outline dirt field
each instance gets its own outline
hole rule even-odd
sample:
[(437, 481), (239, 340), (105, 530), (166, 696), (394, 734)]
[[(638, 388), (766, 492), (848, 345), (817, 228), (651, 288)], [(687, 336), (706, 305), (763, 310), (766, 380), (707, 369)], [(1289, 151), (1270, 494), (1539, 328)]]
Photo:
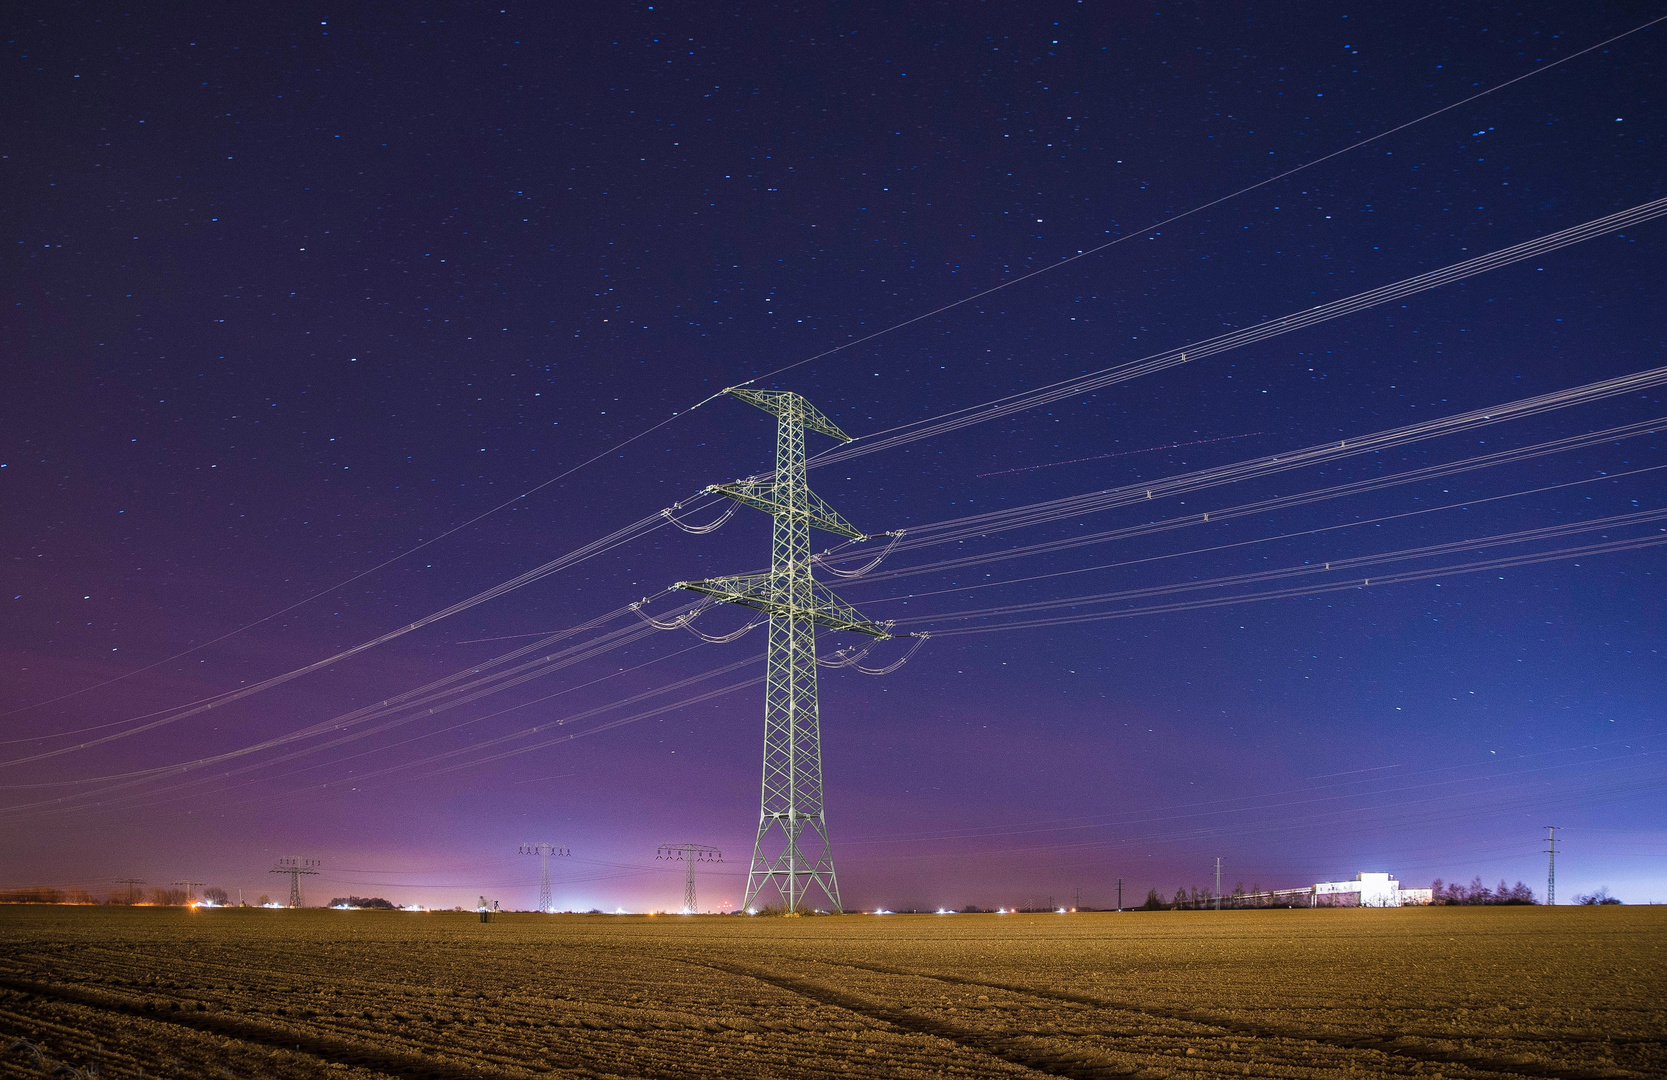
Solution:
[(730, 917), (502, 916), (484, 926), (473, 915), (385, 912), (141, 909), (11, 906), (0, 914), (0, 1077), (79, 1076), (253, 1078), (405, 1076), (437, 1080), (496, 1077), (1190, 1077), (1242, 1076), (1667, 1077), (1667, 908), (1481, 908), (1046, 915), (864, 916), (792, 920)]

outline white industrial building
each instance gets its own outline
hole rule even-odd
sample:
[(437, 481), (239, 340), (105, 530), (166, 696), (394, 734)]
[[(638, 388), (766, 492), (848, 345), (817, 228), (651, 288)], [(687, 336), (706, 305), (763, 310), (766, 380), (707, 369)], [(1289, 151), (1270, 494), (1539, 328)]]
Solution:
[[(1360, 872), (1353, 881), (1318, 882), (1312, 887), (1311, 896), (1314, 907), (1339, 902), (1348, 906), (1373, 907), (1394, 907), (1432, 904), (1432, 889), (1402, 889), (1398, 880), (1391, 878), (1388, 873)], [(1334, 900), (1322, 900), (1321, 897), (1334, 897)]]

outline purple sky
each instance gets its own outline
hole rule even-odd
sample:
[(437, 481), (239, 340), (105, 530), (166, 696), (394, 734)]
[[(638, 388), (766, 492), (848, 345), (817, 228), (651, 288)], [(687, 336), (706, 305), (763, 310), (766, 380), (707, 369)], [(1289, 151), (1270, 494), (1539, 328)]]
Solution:
[[(709, 536), (663, 529), (296, 680), (184, 717), (184, 707), (299, 668), (418, 620), (727, 480), (772, 467), (772, 418), (727, 398), (662, 423), (724, 387), (816, 356), (762, 385), (800, 391), (855, 437), (869, 435), (1197, 342), (1639, 205), (1663, 195), (1663, 24), (1149, 233), (1147, 227), (1634, 29), (1651, 16), (1635, 5), (1533, 3), (1515, 8), (1249, 3), (1230, 5), (1011, 4), (716, 9), (675, 3), (592, 10), (405, 5), (152, 13), (26, 4), (6, 20), (0, 489), (9, 614), (0, 624), (0, 887), (192, 879), (279, 897), (278, 856), (322, 859), (308, 895), (531, 907), (538, 867), (517, 845), (554, 840), (558, 907), (678, 907), (682, 869), (653, 860), (662, 841), (716, 843), (727, 858), (701, 877), (702, 906), (739, 902), (758, 807), (761, 690), (755, 686), (615, 724), (761, 674), (762, 664), (639, 697), (762, 652), (762, 631), (725, 645), (654, 632), (453, 708), (332, 721), (693, 578), (755, 570), (769, 559), (768, 520), (746, 508)], [(893, 675), (822, 672), (827, 817), (848, 907), (1112, 902), (1214, 881), (1281, 888), (1384, 869), (1417, 886), (1436, 878), (1545, 882), (1544, 825), (1563, 827), (1558, 899), (1605, 885), (1628, 902), (1667, 899), (1663, 564), (1666, 496), (1659, 386), (1357, 457), (895, 552), (871, 578), (829, 581), (864, 614), (940, 634)], [(1464, 281), (1145, 377), (812, 470), (812, 486), (862, 529), (932, 539), (935, 523), (1275, 456), (1663, 366), (1663, 223), (1655, 220)], [(1638, 430), (1463, 473), (1107, 542), (1062, 542), (1627, 426)], [(1325, 592), (1357, 573), (1297, 572), (1363, 556), (1507, 535), (1484, 546), (1360, 569), (1363, 578), (1522, 555), (1523, 565)], [(1290, 569), (1261, 581), (1015, 612), (1015, 606)], [(1129, 241), (845, 349), (871, 335), (1122, 236)], [(1169, 613), (1134, 609), (1284, 588), (1294, 595)], [(542, 657), (633, 624), (629, 613), (536, 652)], [(1514, 536), (1624, 515), (1635, 518), (1560, 536)], [(1058, 615), (1121, 616), (1003, 630), (1001, 624)], [(1054, 541), (1046, 554), (937, 565)], [(713, 634), (746, 621), (732, 608), (697, 624)]]

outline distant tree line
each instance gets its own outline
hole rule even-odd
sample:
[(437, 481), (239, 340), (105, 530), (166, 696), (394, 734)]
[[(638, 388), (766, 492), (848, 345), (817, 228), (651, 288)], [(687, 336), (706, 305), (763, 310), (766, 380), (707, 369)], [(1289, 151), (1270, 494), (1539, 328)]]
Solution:
[(1457, 882), (1445, 883), (1439, 878), (1432, 883), (1432, 903), (1458, 906), (1489, 905), (1531, 905), (1537, 903), (1531, 888), (1519, 880), (1514, 886), (1509, 886), (1502, 878), (1495, 889), (1489, 889), (1483, 883), (1481, 878), (1477, 875), (1468, 886)]
[[(1232, 892), (1221, 895), (1219, 906), (1224, 909), (1253, 908), (1257, 909), (1301, 907), (1310, 907), (1308, 888), (1265, 891), (1257, 883), (1247, 888), (1242, 882), (1236, 884)], [(1158, 889), (1150, 889), (1144, 902), (1135, 910), (1194, 910), (1213, 909), (1217, 907), (1217, 899), (1213, 891), (1196, 886), (1190, 887), (1178, 887), (1168, 899)]]
[(347, 907), (354, 908), (395, 910), (397, 906), (384, 898), (376, 897), (351, 897), (333, 898), (330, 902), (329, 907)]
[[(113, 890), (103, 899), (82, 888), (25, 887), (0, 890), (0, 904), (65, 904), (88, 905), (105, 904), (122, 906), (148, 903), (154, 906), (183, 906), (190, 902), (186, 890), (181, 888), (154, 888), (146, 890), (135, 887)], [(203, 899), (219, 905), (230, 903), (227, 891), (217, 887), (211, 887), (203, 891)]]
[[(1520, 880), (1513, 886), (1501, 880), (1496, 888), (1489, 889), (1478, 875), (1469, 885), (1437, 879), (1432, 883), (1432, 903), (1442, 905), (1529, 905), (1538, 903), (1531, 888)], [(1308, 907), (1314, 903), (1310, 888), (1281, 889), (1264, 892), (1257, 884), (1247, 889), (1239, 882), (1230, 894), (1224, 891), (1218, 902), (1222, 909)], [(1219, 905), (1213, 890), (1181, 886), (1167, 897), (1157, 889), (1150, 889), (1145, 900), (1137, 910), (1190, 910), (1213, 909)], [(1319, 897), (1323, 907), (1352, 903), (1349, 892)], [(1581, 897), (1576, 900), (1582, 903), (1619, 903), (1611, 899), (1588, 899)]]

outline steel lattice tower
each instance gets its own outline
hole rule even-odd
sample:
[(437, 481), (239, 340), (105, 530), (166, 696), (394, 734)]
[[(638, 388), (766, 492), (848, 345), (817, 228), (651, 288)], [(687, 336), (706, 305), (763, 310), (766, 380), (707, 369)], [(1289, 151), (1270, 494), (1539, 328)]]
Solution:
[(538, 909), (541, 913), (552, 913), (553, 903), (549, 873), (549, 859), (552, 854), (564, 857), (570, 855), (570, 851), (564, 847), (547, 842), (537, 842), (520, 845), (520, 854), (536, 854), (542, 857), (541, 891)]
[(868, 621), (812, 577), (809, 529), (813, 527), (854, 540), (869, 539), (808, 488), (804, 436), (807, 428), (847, 443), (852, 439), (798, 393), (731, 388), (724, 392), (778, 417), (776, 467), (773, 477), (755, 477), (707, 489), (774, 516), (771, 569), (764, 573), (676, 583), (680, 587), (769, 614), (761, 813), (743, 906), (750, 910), (765, 887), (774, 886), (788, 914), (798, 914), (812, 888), (820, 890), (832, 911), (842, 910), (824, 813), (820, 744), (815, 627), (856, 632), (882, 640), (890, 638), (889, 625)]
[(297, 908), (304, 907), (300, 879), (304, 875), (317, 875), (320, 863), (317, 859), (281, 858), (270, 872), (289, 875), (292, 880), (288, 907)]
[(686, 865), (685, 899), (682, 914), (698, 914), (695, 889), (694, 868), (695, 862), (723, 862), (722, 853), (718, 848), (708, 845), (692, 843), (661, 844), (656, 856), (657, 860), (684, 861)]

